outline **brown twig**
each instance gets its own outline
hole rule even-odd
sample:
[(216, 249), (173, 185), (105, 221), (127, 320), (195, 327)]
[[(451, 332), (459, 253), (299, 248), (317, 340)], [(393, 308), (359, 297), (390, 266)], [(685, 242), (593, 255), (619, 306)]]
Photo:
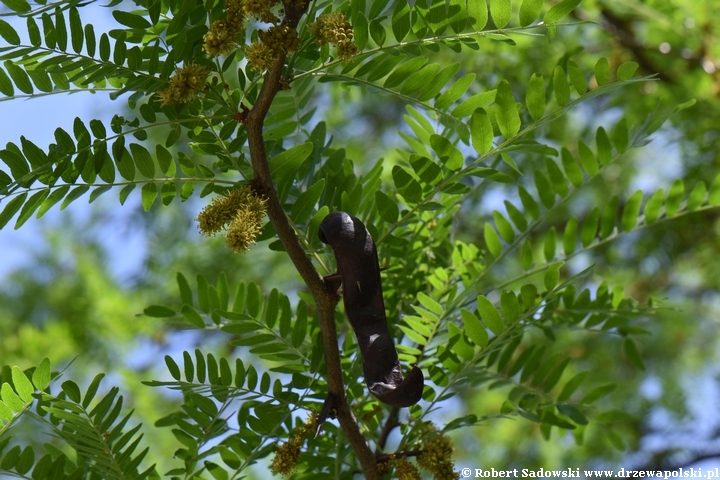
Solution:
[(381, 431), (377, 444), (376, 456), (384, 449), (388, 438), (393, 429), (399, 426), (398, 417), (399, 419), (399, 407), (393, 407), (390, 412)]
[[(381, 478), (377, 470), (375, 458), (363, 435), (349, 406), (346, 398), (336, 333), (334, 312), (338, 299), (337, 294), (326, 287), (322, 278), (311, 263), (286, 216), (278, 197), (271, 178), (262, 130), (264, 121), (271, 104), (281, 87), (281, 79), (286, 58), (284, 54), (276, 59), (265, 75), (262, 87), (255, 103), (243, 119), (247, 132), (250, 155), (254, 174), (253, 187), (267, 198), (267, 210), (268, 216), (290, 258), (313, 296), (317, 308), (327, 372), (328, 392), (335, 397), (336, 414), (341, 427), (360, 462), (366, 478), (376, 480)], [(288, 9), (287, 4), (285, 24), (295, 27), (304, 11)]]
[(386, 454), (376, 456), (377, 463), (383, 463), (397, 458), (408, 457), (415, 457), (421, 455), (423, 452), (423, 450), (411, 450), (407, 451), (402, 451)]

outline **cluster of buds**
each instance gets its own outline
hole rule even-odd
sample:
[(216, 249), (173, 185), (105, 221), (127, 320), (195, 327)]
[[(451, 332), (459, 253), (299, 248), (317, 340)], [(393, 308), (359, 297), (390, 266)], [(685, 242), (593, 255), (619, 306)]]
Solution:
[(392, 465), (395, 469), (396, 477), (397, 475), (398, 480), (422, 480), (420, 473), (415, 465), (408, 461), (406, 457), (402, 456), (391, 461)]
[(281, 2), (278, 0), (244, 0), (244, 10), (247, 15), (253, 16), (263, 22), (268, 23), (277, 24), (279, 20), (278, 16), (271, 10)]
[(246, 55), (249, 63), (258, 71), (262, 71), (268, 68), (270, 64), (282, 54), (286, 54), (294, 51), (300, 46), (300, 40), (296, 30), (286, 25), (273, 25), (266, 31), (258, 31), (259, 42), (254, 42), (249, 45), (246, 50)]
[(285, 443), (278, 447), (275, 453), (275, 456), (271, 465), (271, 471), (275, 474), (280, 474), (288, 478), (295, 470), (300, 454), (302, 446), (305, 440), (314, 429), (315, 427), (317, 416), (316, 412), (311, 412), (304, 423), (292, 434), (290, 439)]
[(353, 31), (352, 26), (347, 20), (344, 13), (340, 12), (335, 12), (327, 14), (321, 14), (311, 26), (310, 31), (314, 36), (318, 45), (333, 44), (337, 46), (337, 50), (338, 56), (346, 62), (351, 60), (359, 51), (358, 47), (353, 43)]
[(169, 86), (158, 92), (160, 98), (163, 106), (187, 102), (195, 98), (197, 92), (201, 91), (205, 88), (210, 70), (204, 66), (190, 63), (176, 69), (175, 75), (171, 77)]
[(259, 198), (249, 187), (245, 186), (238, 190), (230, 190), (222, 196), (216, 198), (199, 213), (197, 219), (200, 232), (208, 237), (224, 231), (227, 245), (236, 252), (245, 252), (255, 241), (262, 228), (262, 220), (266, 212), (266, 199)]
[(225, 5), (225, 19), (218, 20), (212, 23), (208, 31), (203, 38), (204, 42), (203, 47), (204, 51), (213, 56), (226, 55), (236, 47), (236, 37), (243, 31), (245, 18), (245, 12), (243, 0), (226, 0)]
[(451, 440), (446, 436), (439, 432), (437, 433), (431, 433), (429, 438), (422, 441), (422, 452), (417, 458), (417, 463), (424, 469), (432, 473), (435, 480), (444, 480), (459, 479), (459, 474), (454, 471), (454, 464), (452, 457), (454, 449)]

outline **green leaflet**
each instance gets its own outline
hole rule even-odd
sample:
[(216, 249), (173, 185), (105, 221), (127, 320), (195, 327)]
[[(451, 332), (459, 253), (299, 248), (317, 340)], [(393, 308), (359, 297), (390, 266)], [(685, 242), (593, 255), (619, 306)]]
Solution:
[(448, 11), (448, 21), (454, 33), (459, 33), (463, 31), (465, 27), (467, 19), (467, 0), (449, 0)]
[(20, 37), (11, 25), (7, 22), (1, 19), (0, 20), (0, 35), (8, 44), (13, 45), (20, 45)]
[(583, 179), (582, 172), (575, 159), (572, 155), (567, 149), (563, 147), (561, 153), (561, 157), (566, 176), (575, 187), (579, 187), (582, 183)]
[(315, 183), (299, 195), (292, 207), (290, 218), (297, 224), (305, 222), (309, 217), (323, 192), (325, 184), (325, 179), (320, 179), (320, 181)]
[(492, 149), (494, 135), (492, 125), (485, 110), (479, 107), (472, 115), (469, 124), (471, 134), (472, 144), (477, 153), (481, 155), (486, 153)]
[(478, 317), (468, 310), (463, 308), (461, 311), (461, 316), (463, 321), (465, 333), (475, 344), (481, 347), (485, 347), (488, 342), (488, 336), (484, 326), (481, 323)]
[(613, 231), (616, 225), (618, 209), (618, 196), (613, 196), (606, 206), (601, 217), (600, 230), (600, 238), (603, 239), (607, 238)]
[(574, 252), (577, 239), (577, 234), (578, 222), (576, 217), (571, 217), (571, 218), (566, 225), (565, 230), (563, 236), (563, 249), (566, 256), (570, 255)]
[(293, 176), (297, 173), (297, 169), (303, 161), (307, 159), (314, 149), (312, 142), (308, 142), (292, 147), (277, 155), (269, 160), (270, 171), (273, 179), (277, 182), (291, 175)]
[(388, 223), (392, 223), (396, 222), (399, 215), (399, 210), (397, 204), (383, 192), (379, 190), (375, 192), (375, 196), (378, 212), (381, 218)]
[(570, 100), (570, 90), (565, 71), (560, 66), (556, 66), (554, 70), (553, 79), (553, 84), (555, 96), (558, 105), (563, 106), (567, 105)]
[(11, 61), (7, 59), (4, 63), (5, 68), (10, 76), (15, 85), (18, 89), (24, 93), (29, 94), (33, 94), (33, 87), (31, 83), (28, 75), (25, 70)]
[(705, 201), (705, 199), (707, 192), (707, 187), (703, 181), (699, 181), (695, 186), (691, 192), (688, 197), (686, 208), (688, 211), (692, 211), (696, 210), (702, 206)]
[(550, 183), (545, 176), (540, 170), (535, 170), (534, 177), (535, 185), (542, 203), (548, 209), (552, 208), (555, 203), (555, 194), (552, 187)]
[[(468, 89), (473, 82), (476, 76), (476, 73), (468, 73), (454, 83), (444, 92), (438, 97), (434, 104), (435, 108), (443, 109), (448, 107), (462, 96)], [(418, 57), (422, 59), (426, 61), (425, 57)]]
[(572, 84), (578, 94), (582, 96), (587, 92), (587, 82), (583, 73), (574, 61), (568, 61), (568, 73)]
[[(617, 124), (613, 132), (613, 142), (618, 153), (623, 153), (627, 150), (629, 141), (628, 137), (629, 135), (626, 118), (622, 118)], [(610, 157), (609, 150), (609, 143), (602, 148), (608, 152), (604, 155), (600, 155), (601, 149), (600, 145), (601, 139), (600, 141), (601, 136), (599, 134), (596, 139), (598, 143), (598, 152), (602, 163), (604, 164), (608, 162)], [(603, 157), (607, 157), (606, 161)]]
[(545, 238), (544, 245), (544, 253), (545, 259), (548, 263), (554, 259), (556, 252), (556, 230), (554, 226), (549, 229), (548, 233)]
[(594, 154), (586, 144), (582, 140), (578, 140), (578, 150), (581, 164), (590, 177), (594, 176), (599, 172), (599, 167), (596, 159)]
[(607, 84), (610, 80), (610, 73), (609, 64), (607, 58), (601, 57), (597, 62), (595, 66), (595, 76), (598, 86), (602, 86)]
[(720, 204), (720, 174), (715, 177), (715, 178), (710, 187), (708, 195), (708, 204), (714, 206)]
[(519, 17), (520, 25), (523, 27), (527, 26), (534, 22), (538, 17), (542, 9), (543, 1), (541, 0), (523, 0), (520, 7), (519, 13)]
[(673, 183), (668, 192), (667, 198), (665, 202), (665, 215), (669, 218), (675, 216), (679, 210), (684, 196), (684, 182), (680, 179), (676, 179)]
[(434, 63), (425, 66), (408, 78), (402, 85), (400, 89), (400, 93), (406, 95), (411, 94), (424, 87), (429, 83), (434, 76), (438, 73), (441, 68), (439, 64)]
[(422, 188), (418, 182), (410, 174), (406, 169), (398, 165), (393, 167), (392, 174), (395, 186), (406, 201), (413, 203), (419, 202), (422, 198)]
[(663, 189), (659, 189), (649, 198), (645, 206), (644, 215), (645, 223), (649, 225), (655, 222), (659, 216), (663, 201), (664, 195)]
[(155, 175), (155, 167), (154, 162), (150, 154), (145, 147), (135, 143), (131, 143), (130, 146), (130, 150), (136, 166), (141, 174), (147, 178), (153, 178)]
[(636, 71), (639, 66), (638, 62), (631, 61), (627, 61), (629, 62), (625, 62), (618, 67), (617, 73), (617, 77), (619, 81), (623, 81), (632, 78)]
[(462, 153), (448, 140), (443, 136), (432, 134), (429, 139), (431, 146), (443, 164), (449, 169), (453, 171), (459, 170), (464, 165), (464, 159)]
[(545, 23), (549, 25), (557, 22), (566, 16), (574, 9), (579, 5), (581, 0), (562, 0), (562, 1), (554, 5), (550, 9), (546, 14), (543, 20)]
[(496, 335), (500, 335), (505, 330), (505, 326), (499, 313), (490, 301), (483, 295), (479, 295), (477, 298), (477, 306), (480, 316), (487, 327)]
[(502, 251), (502, 245), (500, 240), (496, 232), (493, 228), (491, 224), (486, 222), (484, 225), (484, 238), (488, 249), (491, 254), (496, 258)]
[(419, 101), (423, 102), (431, 99), (438, 95), (442, 88), (453, 78), (455, 74), (460, 68), (460, 63), (454, 63), (440, 70), (430, 82), (421, 92), (418, 98)]
[(524, 209), (533, 219), (537, 220), (540, 216), (540, 212), (538, 204), (522, 185), (519, 185), (518, 188), (520, 198)]
[(467, 5), (468, 19), (472, 27), (476, 31), (481, 31), (486, 26), (488, 19), (488, 8), (486, 0), (468, 0)]
[(413, 169), (420, 179), (423, 182), (429, 185), (435, 185), (441, 182), (443, 178), (443, 173), (441, 168), (434, 162), (428, 158), (416, 155), (411, 155), (410, 159), (411, 165)]
[(593, 208), (583, 224), (581, 231), (581, 243), (584, 248), (587, 248), (592, 242), (595, 238), (598, 226), (599, 214), (599, 210), (596, 206), (595, 208)]
[(502, 238), (508, 243), (512, 243), (515, 238), (514, 232), (510, 223), (501, 213), (496, 210), (493, 210), (492, 214), (496, 226)]
[(531, 77), (526, 94), (526, 104), (531, 117), (536, 121), (543, 117), (545, 112), (546, 106), (544, 83), (543, 76), (535, 73)]
[(491, 104), (496, 99), (496, 90), (490, 90), (492, 91), (482, 92), (474, 95), (461, 102), (451, 113), (451, 115), (457, 118), (461, 118), (473, 114), (477, 108), (484, 108)]
[(513, 204), (506, 200), (504, 202), (508, 215), (513, 223), (519, 231), (524, 232), (527, 228), (527, 221), (523, 213), (518, 210)]
[(439, 35), (443, 33), (447, 25), (448, 21), (446, 4), (446, 0), (431, 0), (431, 5), (426, 17), (428, 24), (435, 35)]
[(45, 200), (49, 193), (49, 189), (45, 189), (32, 195), (23, 206), (17, 219), (14, 228), (16, 230), (22, 226), (35, 212)]
[(549, 175), (553, 188), (561, 198), (565, 197), (568, 193), (568, 188), (567, 183), (565, 177), (563, 173), (558, 166), (554, 161), (547, 157), (545, 159), (545, 165)]
[(490, 0), (490, 14), (496, 27), (501, 29), (509, 23), (512, 12), (511, 0)]
[(154, 183), (148, 183), (143, 186), (141, 193), (141, 199), (143, 208), (146, 212), (150, 209), (156, 198), (158, 193), (157, 185)]
[(520, 129), (521, 124), (514, 97), (509, 83), (505, 79), (498, 84), (497, 94), (495, 100), (495, 113), (499, 128), (503, 136), (508, 139), (516, 135)]

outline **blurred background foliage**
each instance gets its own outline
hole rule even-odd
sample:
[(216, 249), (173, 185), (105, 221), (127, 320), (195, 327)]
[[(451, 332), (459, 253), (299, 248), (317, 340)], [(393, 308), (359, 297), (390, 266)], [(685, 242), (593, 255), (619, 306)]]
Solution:
[[(208, 240), (197, 234), (194, 219), (205, 200), (197, 199), (144, 213), (138, 201), (122, 208), (105, 196), (93, 204), (85, 219), (68, 209), (39, 221), (44, 247), (27, 251), (31, 258), (21, 268), (7, 273), (0, 284), (0, 357), (3, 363), (28, 368), (47, 356), (57, 365), (70, 364), (71, 378), (90, 380), (97, 371), (107, 371), (126, 394), (126, 403), (146, 425), (164, 415), (175, 400), (167, 392), (142, 386), (138, 380), (166, 377), (162, 356), (197, 347), (230, 353), (226, 335), (183, 330), (174, 324), (139, 315), (147, 304), (177, 304), (175, 272), (182, 271), (188, 279), (202, 272), (212, 285), (223, 270), (232, 286), (240, 280), (257, 282), (265, 292), (274, 287), (291, 295), (302, 284), (286, 256), (269, 250), (265, 240), (246, 254), (232, 254), (221, 238)], [(560, 332), (555, 346), (576, 359), (571, 368), (590, 371), (595, 383), (617, 382), (617, 390), (598, 402), (598, 408), (621, 411), (622, 435), (607, 435), (601, 422), (560, 437), (556, 428), (548, 440), (542, 438), (539, 425), (523, 420), (492, 420), (477, 428), (456, 430), (457, 466), (478, 468), (665, 467), (685, 465), (697, 458), (720, 455), (720, 416), (718, 411), (720, 287), (720, 215), (712, 209), (655, 225), (575, 257), (568, 266), (572, 274), (593, 263), (596, 267), (588, 283), (624, 286), (626, 293), (642, 303), (651, 299), (662, 307), (657, 315), (643, 320), (647, 333), (638, 343), (647, 370), (638, 373), (620, 353), (622, 339), (611, 334), (577, 335), (571, 330)], [(514, 34), (515, 46), (482, 40), (480, 50), (451, 55), (463, 71), (477, 74), (477, 90), (496, 88), (499, 73), (513, 85), (525, 85), (532, 72), (547, 72), (571, 59), (588, 72), (601, 55), (609, 58), (612, 71), (628, 59), (639, 63), (639, 75), (658, 74), (656, 82), (638, 83), (586, 103), (549, 126), (544, 138), (562, 145), (567, 137), (593, 133), (598, 125), (627, 115), (630, 125), (694, 97), (698, 103), (672, 117), (645, 148), (634, 150), (584, 189), (586, 205), (603, 205), (611, 195), (619, 195), (622, 204), (636, 189), (668, 188), (673, 178), (684, 177), (687, 191), (720, 167), (720, 39), (714, 19), (720, 18), (720, 3), (713, 0), (631, 0), (585, 1), (575, 12), (575, 20), (593, 22), (558, 28), (552, 43)], [(313, 101), (323, 113), (335, 146), (343, 146), (359, 170), (368, 171), (379, 157), (400, 158), (393, 150), (404, 143), (396, 132), (409, 130), (403, 119), (407, 109), (393, 98), (335, 84), (324, 84)], [(512, 192), (495, 186), (470, 201), (455, 220), (461, 240), (481, 245), (481, 226)], [(507, 393), (491, 390), (480, 395), (469, 389), (460, 396), (473, 411), (499, 411)], [(169, 431), (148, 428), (146, 441), (171, 451), (175, 443)], [(135, 246), (128, 259), (117, 258), (113, 246), (132, 241)], [(24, 422), (15, 433), (30, 441), (31, 424)], [(448, 64), (444, 46), (430, 61)], [(133, 268), (118, 275), (117, 263), (130, 262)], [(534, 157), (516, 157), (520, 168)], [(161, 140), (168, 132), (150, 131)]]

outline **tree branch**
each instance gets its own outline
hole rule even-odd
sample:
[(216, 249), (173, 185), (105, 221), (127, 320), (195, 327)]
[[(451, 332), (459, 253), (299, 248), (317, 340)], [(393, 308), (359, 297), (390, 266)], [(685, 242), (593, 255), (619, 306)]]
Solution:
[[(252, 185), (256, 192), (267, 197), (267, 210), (268, 216), (290, 258), (313, 296), (317, 308), (327, 372), (328, 392), (333, 398), (336, 416), (361, 465), (367, 479), (377, 480), (381, 478), (377, 471), (375, 458), (365, 439), (347, 402), (340, 359), (335, 322), (335, 307), (338, 301), (337, 293), (327, 288), (323, 279), (313, 266), (287, 218), (272, 181), (262, 131), (265, 118), (275, 97), (280, 89), (280, 82), (286, 57), (283, 53), (266, 72), (262, 86), (255, 104), (242, 121), (246, 127), (251, 160), (254, 174)], [(304, 11), (294, 11), (285, 5), (287, 16), (284, 23), (294, 27)]]
[(393, 407), (390, 412), (381, 431), (377, 444), (376, 456), (378, 455), (384, 450), (388, 438), (393, 429), (399, 426), (399, 407)]

